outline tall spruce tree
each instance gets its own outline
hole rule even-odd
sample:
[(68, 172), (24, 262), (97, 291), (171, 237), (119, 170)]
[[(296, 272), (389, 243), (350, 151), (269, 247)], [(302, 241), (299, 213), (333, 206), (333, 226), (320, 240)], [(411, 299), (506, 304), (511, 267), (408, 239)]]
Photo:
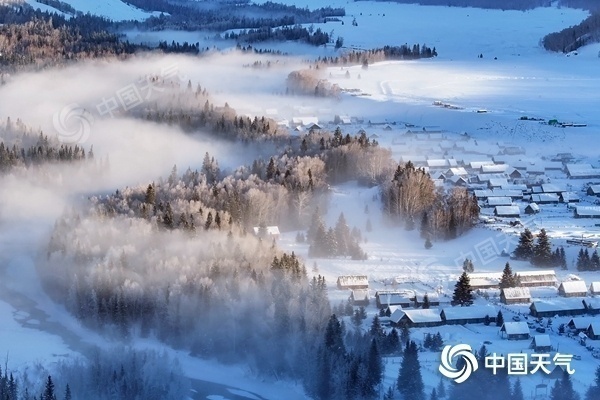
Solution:
[(424, 390), (424, 386), (422, 378), (417, 346), (414, 341), (409, 341), (406, 345), (397, 381), (397, 387), (404, 400), (425, 400)]
[(496, 317), (496, 326), (500, 327), (502, 326), (504, 322), (503, 315), (501, 311), (498, 311), (498, 313)]
[(512, 288), (518, 286), (518, 280), (517, 276), (513, 272), (510, 266), (509, 262), (508, 261), (505, 265), (502, 275), (500, 283), (500, 287), (501, 289), (506, 288)]
[(574, 390), (570, 375), (565, 371), (564, 371), (561, 378), (557, 379), (552, 389), (551, 394), (551, 400), (579, 400), (579, 396)]
[(527, 228), (520, 234), (519, 242), (513, 253), (514, 257), (519, 260), (531, 260), (533, 256), (534, 252), (534, 237), (531, 231)]
[(517, 379), (514, 384), (511, 394), (510, 400), (524, 400), (524, 395), (523, 393), (520, 379)]
[(55, 393), (55, 388), (53, 380), (52, 380), (51, 376), (48, 376), (42, 396), (42, 400), (57, 400)]
[(600, 399), (600, 366), (598, 366), (595, 371), (595, 376), (594, 383), (590, 386), (586, 392), (585, 399), (586, 400), (596, 400)]
[(473, 304), (472, 288), (470, 284), (470, 280), (466, 272), (463, 272), (456, 283), (452, 301), (454, 305), (469, 306)]
[(534, 247), (534, 252), (532, 261), (534, 265), (539, 266), (551, 266), (553, 257), (552, 256), (552, 250), (550, 240), (544, 228), (542, 228), (540, 232), (537, 236), (537, 241)]

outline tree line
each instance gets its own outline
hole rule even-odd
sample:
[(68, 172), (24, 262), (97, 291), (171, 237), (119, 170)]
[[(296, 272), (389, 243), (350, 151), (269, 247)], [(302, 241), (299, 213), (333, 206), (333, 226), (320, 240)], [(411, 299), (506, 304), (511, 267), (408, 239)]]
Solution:
[(595, 12), (577, 25), (566, 28), (558, 32), (554, 32), (547, 35), (542, 39), (542, 43), (545, 49), (551, 51), (566, 53), (573, 51), (587, 44), (600, 41), (600, 13)]
[(14, 122), (8, 117), (5, 124), (0, 125), (0, 158), (0, 173), (5, 173), (17, 168), (26, 168), (31, 166), (49, 163), (66, 163), (82, 161), (86, 159), (93, 159), (93, 152), (91, 148), (87, 151), (78, 145), (68, 145), (62, 144), (55, 138), (50, 138), (41, 132), (37, 134), (19, 119)]
[(438, 54), (435, 47), (431, 48), (424, 44), (423, 45), (415, 44), (411, 46), (407, 44), (399, 46), (393, 46), (387, 45), (381, 48), (365, 50), (347, 50), (336, 56), (320, 56), (316, 61), (316, 65), (354, 65), (366, 63), (370, 64), (376, 62), (391, 60), (411, 60), (415, 59), (436, 57)]
[(224, 40), (235, 40), (239, 43), (253, 44), (258, 42), (273, 41), (297, 41), (306, 43), (315, 46), (319, 46), (324, 45), (332, 41), (330, 34), (323, 32), (319, 27), (315, 30), (298, 25), (284, 26), (276, 28), (266, 27), (251, 29), (244, 29), (238, 32), (228, 32), (222, 35)]

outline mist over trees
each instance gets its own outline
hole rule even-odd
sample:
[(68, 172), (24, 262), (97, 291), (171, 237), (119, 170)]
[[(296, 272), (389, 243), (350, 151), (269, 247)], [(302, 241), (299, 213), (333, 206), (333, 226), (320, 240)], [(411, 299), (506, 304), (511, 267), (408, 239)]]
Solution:
[(381, 196), (384, 213), (397, 223), (404, 223), (407, 230), (414, 230), (417, 222), (421, 222), (420, 232), (422, 237), (428, 238), (453, 239), (470, 229), (475, 223), (479, 214), (479, 209), (476, 199), (463, 188), (455, 188), (446, 194), (443, 190), (436, 189), (429, 175), (422, 169), (416, 168), (410, 161), (403, 165), (398, 165), (391, 179), (381, 184)]

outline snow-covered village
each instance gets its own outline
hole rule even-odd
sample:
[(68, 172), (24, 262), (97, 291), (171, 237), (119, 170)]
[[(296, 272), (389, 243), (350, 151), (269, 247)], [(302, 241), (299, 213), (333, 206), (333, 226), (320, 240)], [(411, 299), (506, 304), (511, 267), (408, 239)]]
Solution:
[(0, 0), (0, 399), (5, 400), (141, 399), (180, 400), (306, 399), (465, 400), (600, 400), (600, 134), (600, 5), (594, 0), (456, 0), (332, 1), (327, 4), (313, 0)]

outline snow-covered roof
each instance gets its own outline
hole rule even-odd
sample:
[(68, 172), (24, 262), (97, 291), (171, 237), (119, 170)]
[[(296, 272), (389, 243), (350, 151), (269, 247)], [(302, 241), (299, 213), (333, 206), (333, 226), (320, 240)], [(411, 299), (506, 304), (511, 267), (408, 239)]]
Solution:
[(494, 286), (498, 285), (501, 279), (501, 273), (471, 273), (467, 275), (469, 276), (470, 284), (473, 288), (490, 286)]
[(542, 184), (541, 186), (544, 193), (557, 193), (564, 192), (567, 190), (562, 185), (550, 184)]
[(564, 203), (565, 202), (579, 200), (579, 195), (573, 192), (562, 192), (560, 195)]
[(588, 177), (600, 177), (600, 169), (595, 169), (592, 165), (588, 164), (574, 164), (566, 164), (566, 168), (569, 176), (573, 178), (577, 178), (579, 177), (583, 178)]
[(533, 202), (529, 204), (528, 205), (526, 208), (530, 208), (532, 210), (537, 212), (541, 210), (540, 209), (539, 205), (534, 202)]
[(485, 318), (486, 315), (492, 318), (496, 318), (497, 311), (494, 306), (488, 305), (471, 305), (473, 306), (463, 307), (459, 306), (451, 307), (444, 308), (443, 310), (446, 320), (453, 320), (472, 319)]
[(575, 329), (580, 330), (587, 329), (592, 321), (595, 319), (591, 317), (580, 317), (578, 318), (572, 318), (567, 325), (571, 326)]
[(426, 294), (430, 302), (431, 301), (439, 301), (439, 295), (436, 293), (418, 293), (416, 297), (417, 301), (422, 303), (425, 295)]
[(392, 305), (405, 304), (411, 301), (411, 295), (407, 293), (378, 293), (377, 295), (380, 304), (385, 305)]
[(364, 275), (351, 275), (347, 276), (339, 276), (337, 281), (339, 285), (344, 286), (368, 285), (368, 277)]
[(502, 186), (507, 184), (507, 179), (505, 178), (491, 178), (493, 179), (489, 179), (488, 184), (493, 187), (502, 187)]
[(595, 335), (599, 335), (600, 333), (600, 321), (593, 321), (595, 322), (591, 322), (588, 329), (590, 329)]
[(523, 194), (522, 190), (515, 190), (509, 189), (511, 190), (499, 189), (493, 189), (492, 192), (492, 196), (497, 197), (508, 197), (519, 198), (523, 196)]
[(538, 312), (550, 312), (572, 310), (582, 310), (585, 308), (583, 303), (580, 298), (557, 298), (535, 301), (532, 304)]
[(554, 193), (540, 193), (538, 194), (532, 194), (531, 199), (532, 201), (537, 203), (552, 202), (559, 202), (559, 199), (560, 200), (558, 195)]
[(496, 206), (495, 209), (495, 214), (498, 216), (509, 216), (520, 215), (520, 210), (518, 206)]
[(394, 309), (396, 310), (391, 311), (391, 306), (390, 309), (391, 313), (390, 317), (390, 321), (397, 324), (404, 315), (405, 315), (404, 312), (401, 307)]
[(512, 322), (505, 322), (501, 328), (501, 332), (506, 332), (507, 335), (529, 334), (529, 328), (526, 322), (522, 321), (516, 322), (510, 321)]
[(590, 292), (597, 293), (599, 293), (600, 291), (600, 282), (596, 281), (595, 281), (590, 284)]
[(529, 300), (531, 297), (530, 291), (528, 287), (516, 287), (512, 288), (506, 288), (502, 289), (504, 297), (507, 299), (524, 299)]
[(507, 206), (512, 205), (512, 198), (508, 197), (488, 197), (487, 202), (489, 206)]
[(591, 185), (587, 188), (590, 189), (591, 189), (592, 192), (596, 194), (599, 193), (600, 193), (600, 185)]
[(523, 192), (527, 190), (527, 186), (524, 184), (506, 184), (508, 185), (504, 185), (500, 188), (503, 190), (510, 190), (519, 191)]
[(495, 164), (491, 165), (482, 165), (480, 169), (481, 173), (485, 174), (488, 173), (504, 173), (509, 167), (509, 165), (505, 164)]
[(449, 176), (448, 180), (455, 184), (459, 182), (460, 181), (467, 183), (468, 182), (465, 178), (465, 177), (458, 175), (454, 175), (450, 177)]
[(544, 335), (535, 335), (533, 339), (533, 344), (534, 342), (535, 347), (551, 347), (551, 343), (550, 336), (546, 334), (542, 334)]
[[(279, 235), (280, 233), (278, 226), (267, 226), (266, 229), (266, 233), (269, 235)], [(253, 229), (254, 233), (258, 235), (260, 231), (260, 227), (253, 227)]]
[(575, 209), (575, 213), (579, 216), (600, 216), (600, 207), (594, 206), (576, 206)]
[(479, 169), (484, 165), (494, 165), (494, 162), (491, 160), (482, 160), (478, 161), (472, 161), (468, 163), (470, 168), (473, 169)]
[(307, 126), (315, 124), (318, 124), (319, 120), (317, 117), (310, 117), (306, 116), (304, 117), (294, 117), (292, 118), (292, 122), (297, 125)]
[(508, 182), (505, 180), (509, 177), (505, 174), (501, 173), (497, 173), (493, 174), (489, 173), (490, 174), (477, 174), (477, 178), (479, 182), (488, 182), (492, 180), (503, 180), (507, 182), (504, 182), (505, 186)]
[(428, 159), (427, 162), (427, 166), (429, 166), (431, 168), (441, 168), (448, 167), (449, 165), (447, 160), (445, 159)]
[(352, 298), (355, 300), (368, 300), (369, 296), (369, 290), (367, 289), (354, 289), (350, 292), (352, 293)]
[(440, 322), (441, 322), (440, 310), (436, 308), (429, 309), (425, 309), (403, 310), (403, 311), (407, 318), (414, 323)]
[(587, 286), (585, 282), (585, 281), (580, 280), (578, 281), (566, 281), (562, 282), (560, 286), (564, 292), (568, 294), (573, 293), (587, 293)]
[(452, 175), (464, 176), (468, 176), (468, 173), (464, 167), (457, 167), (453, 168), (450, 168), (449, 171)]

